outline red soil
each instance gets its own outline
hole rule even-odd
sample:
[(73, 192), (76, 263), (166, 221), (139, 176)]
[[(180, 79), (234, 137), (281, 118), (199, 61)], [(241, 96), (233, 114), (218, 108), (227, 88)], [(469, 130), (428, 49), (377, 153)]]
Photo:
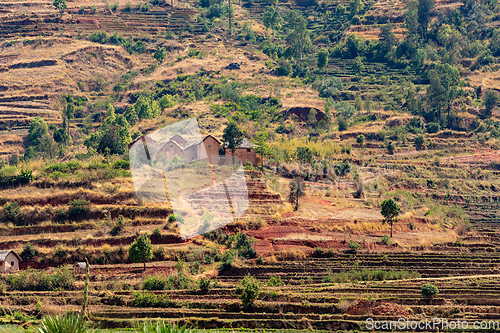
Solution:
[(347, 313), (350, 315), (368, 315), (370, 314), (379, 316), (380, 315), (390, 315), (400, 317), (411, 317), (408, 311), (404, 309), (398, 304), (376, 301), (361, 300), (357, 304), (349, 306), (347, 309)]

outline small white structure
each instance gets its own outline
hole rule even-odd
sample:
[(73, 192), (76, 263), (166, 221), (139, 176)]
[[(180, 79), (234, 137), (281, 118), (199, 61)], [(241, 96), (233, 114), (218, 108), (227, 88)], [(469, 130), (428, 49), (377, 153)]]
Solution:
[[(86, 272), (86, 263), (84, 262), (76, 262), (74, 265), (74, 272), (77, 274), (85, 274)], [(91, 266), (89, 264), (89, 271)]]
[(23, 260), (21, 258), (15, 251), (11, 250), (3, 250), (5, 251), (0, 251), (0, 272), (11, 272), (19, 270), (19, 262)]

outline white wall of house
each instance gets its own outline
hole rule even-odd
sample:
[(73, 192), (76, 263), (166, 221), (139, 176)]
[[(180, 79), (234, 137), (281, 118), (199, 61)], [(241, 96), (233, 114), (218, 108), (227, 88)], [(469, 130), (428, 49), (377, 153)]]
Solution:
[(1, 262), (0, 269), (2, 272), (6, 272), (19, 270), (19, 261), (17, 257), (12, 253), (9, 253), (4, 262)]

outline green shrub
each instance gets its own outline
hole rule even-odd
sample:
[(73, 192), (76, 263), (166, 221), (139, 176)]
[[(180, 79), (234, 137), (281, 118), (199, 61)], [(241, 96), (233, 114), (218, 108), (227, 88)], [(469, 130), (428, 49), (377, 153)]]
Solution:
[(438, 288), (434, 285), (430, 283), (427, 283), (421, 286), (421, 295), (429, 299), (430, 304), (431, 303), (435, 295), (437, 295), (439, 292)]
[(384, 245), (391, 245), (391, 240), (390, 236), (386, 235), (383, 235), (381, 238), (380, 243)]
[(164, 294), (156, 295), (149, 291), (137, 291), (132, 294), (132, 302), (133, 306), (138, 307), (168, 307), (169, 303), (169, 299), (168, 295)]
[(281, 279), (281, 277), (277, 276), (272, 276), (267, 283), (267, 286), (272, 287), (279, 287), (284, 285), (284, 284)]
[(356, 140), (356, 141), (358, 144), (363, 145), (365, 141), (365, 136), (363, 134), (359, 134)]
[(152, 235), (154, 237), (159, 237), (163, 234), (161, 234), (161, 230), (158, 228), (157, 228), (153, 230)]
[(210, 278), (208, 278), (202, 277), (202, 278), (198, 280), (198, 289), (201, 294), (207, 294), (209, 291), (211, 287), (211, 282)]
[(426, 124), (426, 129), (427, 133), (436, 133), (440, 131), (440, 124), (438, 123), (430, 123)]
[(236, 287), (236, 291), (239, 295), (239, 297), (244, 307), (251, 307), (256, 299), (260, 296), (260, 289), (259, 282), (254, 278), (248, 275), (241, 281), (240, 285)]
[(81, 199), (75, 199), (71, 201), (70, 200), (69, 205), (68, 214), (70, 218), (75, 219), (83, 219), (87, 217), (89, 215), (90, 211), (91, 202), (87, 200)]
[(29, 261), (39, 255), (39, 251), (37, 249), (33, 248), (32, 244), (29, 242), (27, 243), (26, 243), (21, 253), (20, 254), (21, 259), (26, 262), (27, 261)]
[(144, 278), (143, 287), (143, 289), (151, 291), (154, 290), (164, 290), (167, 285), (167, 281), (164, 279), (160, 277), (154, 276), (148, 276)]
[(126, 170), (130, 169), (130, 162), (125, 160), (120, 160), (122, 159), (115, 161), (113, 164), (113, 168), (116, 169), (122, 169)]
[(14, 202), (6, 203), (3, 208), (4, 209), (5, 219), (9, 221), (15, 221), (21, 214), (20, 206), (15, 200)]
[(220, 270), (228, 270), (232, 269), (233, 266), (236, 258), (236, 252), (233, 250), (228, 250), (227, 252), (226, 250), (222, 256), (221, 261)]
[(7, 277), (8, 283), (12, 290), (27, 291), (53, 291), (57, 289), (63, 289), (65, 290), (72, 289), (74, 284), (74, 277), (67, 267), (57, 269), (54, 273), (36, 270), (30, 268), (26, 270), (18, 272), (17, 274), (12, 274)]
[(243, 258), (250, 259), (255, 258), (257, 254), (255, 250), (251, 247), (255, 242), (254, 238), (249, 237), (244, 233), (239, 233), (235, 236), (235, 240), (233, 246), (238, 252), (238, 255)]
[(92, 42), (96, 42), (102, 44), (106, 44), (108, 40), (108, 38), (106, 32), (101, 32), (95, 31), (90, 37), (90, 38)]
[(425, 138), (421, 135), (420, 135), (416, 137), (414, 141), (414, 145), (417, 150), (421, 150), (425, 149)]
[(118, 236), (121, 232), (122, 231), (125, 224), (125, 218), (121, 215), (120, 215), (117, 220), (116, 224), (115, 225), (110, 232), (111, 235), (114, 236)]

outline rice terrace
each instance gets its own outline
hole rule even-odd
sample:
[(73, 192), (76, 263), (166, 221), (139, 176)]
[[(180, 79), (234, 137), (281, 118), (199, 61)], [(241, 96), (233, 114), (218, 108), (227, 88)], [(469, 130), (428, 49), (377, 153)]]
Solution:
[(241, 0), (0, 0), (0, 332), (287, 332), (376, 332), (499, 331), (500, 325), (500, 4), (494, 0)]

